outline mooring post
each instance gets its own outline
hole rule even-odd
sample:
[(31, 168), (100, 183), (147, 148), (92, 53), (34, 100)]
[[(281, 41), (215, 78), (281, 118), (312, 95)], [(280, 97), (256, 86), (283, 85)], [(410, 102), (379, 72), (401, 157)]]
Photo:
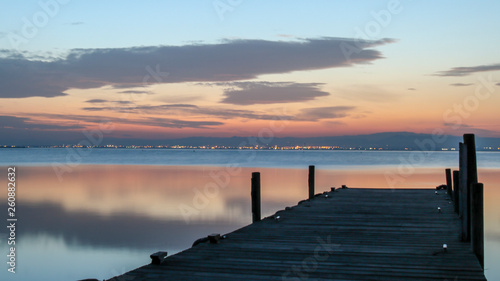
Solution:
[(467, 146), (463, 143), (459, 143), (459, 206), (459, 214), (461, 225), (461, 232), (460, 236), (462, 241), (466, 242), (470, 241), (470, 222), (469, 218), (470, 212), (469, 191), (467, 187)]
[(314, 197), (315, 189), (315, 167), (314, 165), (310, 165), (309, 168), (308, 180), (309, 194), (309, 199), (311, 199)]
[(252, 222), (256, 222), (261, 220), (261, 189), (260, 172), (254, 172), (252, 173), (251, 184), (251, 194), (252, 216)]
[(460, 172), (455, 170), (454, 172), (453, 170), (453, 193), (454, 209), (457, 214), (459, 213), (459, 173)]
[(464, 143), (467, 147), (467, 178), (469, 187), (469, 189), (472, 184), (477, 183), (478, 183), (477, 168), (476, 151), (475, 142), (475, 138), (474, 134), (464, 134), (463, 139), (464, 137)]
[(152, 259), (151, 263), (155, 265), (159, 265), (164, 261), (168, 254), (168, 252), (164, 251), (161, 251), (154, 253), (150, 255), (151, 261)]
[(469, 214), (467, 219), (468, 219), (467, 223), (468, 227), (468, 242), (471, 238), (471, 219), (472, 209), (471, 205), (472, 199), (471, 201), (472, 195), (472, 185), (478, 183), (476, 154), (475, 139), (474, 134), (464, 134), (463, 137), (466, 148), (466, 153), (467, 155), (466, 160), (467, 172), (466, 181), (468, 197), (467, 201)]
[(484, 200), (484, 187), (482, 183), (475, 183), (472, 185), (471, 200), (471, 227), (472, 225), (471, 234), (471, 245), (472, 249), (479, 261), (484, 271)]
[(452, 184), (452, 180), (451, 169), (450, 170), (449, 168), (445, 170), (446, 179), (447, 191), (447, 192), (451, 199), (452, 198), (453, 198)]

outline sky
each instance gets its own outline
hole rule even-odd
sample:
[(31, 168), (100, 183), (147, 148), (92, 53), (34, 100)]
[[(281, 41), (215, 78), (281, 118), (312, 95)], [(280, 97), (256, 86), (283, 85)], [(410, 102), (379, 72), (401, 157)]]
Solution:
[(472, 132), (482, 137), (500, 137), (499, 113), (500, 95), (499, 16), (500, 2), (496, 1), (371, 1), (215, 0), (183, 1), (114, 1), (26, 0), (28, 1), (0, 1), (0, 145), (75, 144), (85, 140), (97, 145), (105, 139), (164, 140), (194, 136), (215, 137), (248, 136), (287, 137), (358, 135), (385, 132), (406, 132), (459, 135)]

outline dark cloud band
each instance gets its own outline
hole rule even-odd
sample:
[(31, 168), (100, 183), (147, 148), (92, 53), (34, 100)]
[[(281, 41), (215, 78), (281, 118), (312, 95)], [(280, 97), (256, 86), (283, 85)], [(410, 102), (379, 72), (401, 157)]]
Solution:
[(227, 87), (224, 93), (224, 99), (220, 102), (225, 103), (239, 105), (266, 104), (280, 103), (301, 102), (312, 100), (318, 97), (328, 96), (329, 92), (320, 91), (318, 87), (323, 84), (315, 83), (303, 83), (281, 82), (233, 82), (229, 83), (223, 83), (221, 84)]
[(435, 76), (466, 76), (474, 73), (481, 72), (492, 71), (496, 71), (500, 70), (500, 64), (493, 64), (489, 65), (482, 65), (470, 67), (456, 67), (449, 69), (451, 70), (441, 71), (436, 73)]
[(317, 121), (323, 119), (336, 119), (343, 118), (349, 115), (349, 113), (353, 111), (356, 108), (352, 106), (332, 106), (328, 107), (322, 107), (306, 108), (302, 109), (300, 114), (297, 119), (303, 121)]
[[(233, 40), (215, 44), (198, 44), (179, 46), (144, 47), (105, 49), (73, 49), (66, 58), (52, 61), (39, 61), (29, 60), (21, 56), (12, 56), (0, 59), (0, 98), (19, 98), (35, 96), (50, 97), (62, 96), (70, 88), (87, 89), (110, 85), (120, 88), (143, 86), (160, 83), (201, 82), (216, 82), (246, 80), (252, 79), (264, 74), (288, 73), (288, 72), (352, 66), (356, 64), (365, 64), (383, 57), (380, 52), (371, 48), (381, 45), (394, 42), (389, 39), (363, 41), (343, 38), (321, 38), (298, 41)], [(341, 48), (347, 44), (356, 46), (357, 51), (347, 57)]]
[(78, 125), (66, 125), (46, 124), (36, 121), (30, 118), (19, 117), (13, 116), (0, 116), (0, 128), (3, 129), (26, 130), (35, 131), (48, 131), (67, 130), (71, 130), (82, 129), (85, 127)]
[(451, 84), (450, 85), (450, 86), (459, 87), (464, 87), (473, 85), (473, 83), (453, 83)]

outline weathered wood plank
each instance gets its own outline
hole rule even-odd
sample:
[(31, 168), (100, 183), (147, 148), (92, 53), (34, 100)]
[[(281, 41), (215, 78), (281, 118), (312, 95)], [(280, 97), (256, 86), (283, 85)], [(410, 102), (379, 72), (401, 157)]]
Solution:
[[(422, 189), (395, 190), (385, 189), (366, 189), (350, 188), (328, 193), (328, 198), (317, 196), (285, 211), (278, 211), (279, 220), (269, 217), (228, 234), (216, 244), (203, 243), (167, 258), (161, 265), (146, 265), (123, 275), (122, 280), (309, 280), (486, 280), (480, 264), (467, 243), (461, 242), (459, 220), (449, 196), (442, 190), (436, 195), (434, 190)], [(443, 251), (443, 244), (447, 244), (447, 251)], [(118, 281), (119, 276), (109, 280)]]

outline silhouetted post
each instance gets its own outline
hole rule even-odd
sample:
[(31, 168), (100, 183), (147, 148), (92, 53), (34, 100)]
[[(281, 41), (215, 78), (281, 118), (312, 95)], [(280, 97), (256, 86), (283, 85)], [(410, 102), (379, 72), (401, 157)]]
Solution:
[(472, 189), (472, 185), (478, 182), (477, 170), (476, 155), (475, 138), (474, 134), (464, 134), (463, 139), (465, 144), (467, 148), (467, 156), (466, 160), (467, 164), (467, 180), (468, 202), (469, 218), (468, 216), (469, 236), (469, 240), (470, 242), (471, 235), (470, 231), (471, 227), (471, 214), (472, 206), (471, 208)]
[(483, 209), (484, 188), (482, 183), (474, 183), (471, 187), (471, 227), (472, 225), (471, 234), (471, 245), (472, 249), (479, 261), (484, 271), (484, 207)]
[(478, 183), (477, 169), (476, 152), (475, 142), (475, 138), (474, 134), (464, 134), (463, 139), (464, 137), (464, 143), (467, 147), (467, 173), (468, 187), (470, 188), (471, 184)]
[(314, 165), (310, 165), (309, 168), (308, 182), (309, 192), (309, 199), (311, 199), (314, 197), (315, 189), (315, 167)]
[(460, 172), (455, 170), (454, 172), (453, 170), (453, 193), (454, 209), (457, 214), (459, 213), (459, 173)]
[(445, 172), (446, 176), (447, 192), (451, 199), (452, 198), (453, 198), (452, 184), (452, 180), (451, 169), (446, 169)]
[(468, 197), (467, 202), (469, 214), (468, 212), (468, 219), (467, 223), (468, 227), (468, 237), (467, 241), (470, 241), (471, 237), (471, 202), (472, 184), (478, 183), (477, 168), (476, 155), (475, 138), (474, 134), (464, 134), (463, 138), (465, 146), (467, 147), (466, 152), (467, 156), (466, 158), (467, 172), (466, 181)]
[(260, 172), (254, 172), (252, 173), (251, 186), (251, 190), (252, 218), (252, 222), (256, 222), (261, 220), (261, 189)]
[(469, 194), (467, 186), (467, 146), (463, 143), (459, 143), (459, 206), (459, 214), (461, 225), (461, 234), (460, 236), (462, 241), (466, 242), (470, 241), (470, 228), (469, 219), (470, 209)]

